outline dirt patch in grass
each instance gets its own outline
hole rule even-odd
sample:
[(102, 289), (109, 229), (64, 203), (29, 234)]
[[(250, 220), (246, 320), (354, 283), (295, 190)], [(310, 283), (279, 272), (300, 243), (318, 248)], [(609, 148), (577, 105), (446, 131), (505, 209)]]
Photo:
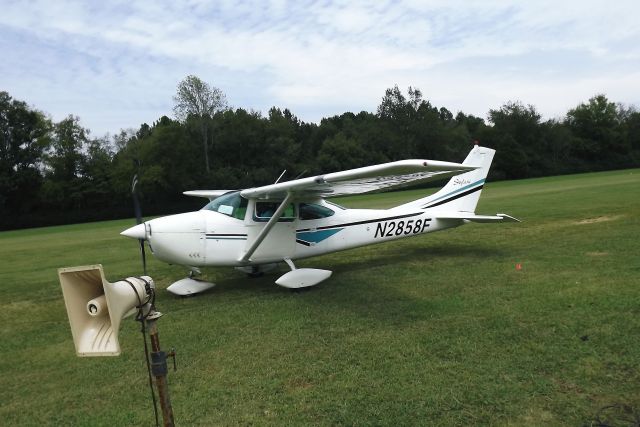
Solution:
[(294, 378), (287, 382), (287, 388), (292, 391), (296, 391), (310, 389), (308, 388), (314, 387), (312, 383), (304, 379), (300, 378)]
[(574, 224), (580, 225), (597, 223), (604, 222), (613, 221), (618, 219), (622, 217), (622, 215), (605, 215), (603, 216), (602, 216), (591, 218), (584, 219), (576, 222)]
[(603, 252), (595, 251), (593, 252), (587, 252), (586, 255), (592, 257), (604, 257), (609, 255), (609, 253), (607, 252)]

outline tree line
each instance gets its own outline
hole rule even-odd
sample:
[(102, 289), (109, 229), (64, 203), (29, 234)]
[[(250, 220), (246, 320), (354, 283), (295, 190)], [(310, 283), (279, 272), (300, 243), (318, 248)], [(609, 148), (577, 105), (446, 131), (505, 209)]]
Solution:
[(640, 113), (634, 108), (612, 102), (604, 95), (597, 95), (569, 110), (563, 118), (543, 120), (533, 105), (511, 102), (489, 111), (487, 120), (460, 112), (455, 114), (424, 99), (420, 89), (410, 88), (404, 94), (397, 86), (387, 89), (376, 112), (345, 113), (324, 119), (318, 124), (302, 122), (289, 109), (271, 108), (266, 115), (241, 108), (229, 108), (223, 92), (190, 75), (178, 85), (175, 98), (174, 118), (163, 116), (150, 125), (142, 124), (138, 130), (121, 130), (117, 135), (94, 138), (80, 123), (79, 117), (71, 115), (58, 122), (6, 92), (0, 92), (0, 229), (8, 229), (132, 217), (131, 178), (138, 173), (144, 215), (166, 214), (199, 208), (203, 201), (182, 196), (181, 192), (191, 189), (235, 189), (271, 183), (286, 169), (283, 180), (408, 158), (427, 158), (459, 162), (466, 156), (474, 140), (497, 150), (490, 176), (491, 180), (512, 179), (635, 167), (640, 166)]

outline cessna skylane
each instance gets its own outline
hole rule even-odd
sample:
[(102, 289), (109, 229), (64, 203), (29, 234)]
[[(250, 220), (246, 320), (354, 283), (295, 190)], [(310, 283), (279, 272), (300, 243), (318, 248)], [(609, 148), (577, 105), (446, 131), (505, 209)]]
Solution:
[[(210, 202), (198, 211), (162, 217), (143, 222), (122, 232), (123, 236), (146, 241), (155, 257), (170, 264), (184, 265), (197, 273), (199, 267), (228, 266), (237, 268), (251, 275), (259, 275), (283, 262), (292, 270), (277, 279), (275, 284), (292, 289), (313, 286), (329, 278), (332, 272), (327, 270), (294, 267), (295, 260), (452, 228), (471, 222), (486, 223), (519, 221), (507, 214), (477, 215), (475, 210), (496, 150), (475, 145), (462, 163), (427, 160), (404, 160), (299, 179), (241, 190), (208, 190), (186, 191), (184, 195), (208, 198)], [(444, 187), (434, 194), (388, 209), (347, 209), (325, 199), (340, 196), (367, 193), (423, 183), (450, 177)], [(178, 295), (190, 295), (209, 289), (213, 284), (190, 277), (171, 284), (166, 290)]]

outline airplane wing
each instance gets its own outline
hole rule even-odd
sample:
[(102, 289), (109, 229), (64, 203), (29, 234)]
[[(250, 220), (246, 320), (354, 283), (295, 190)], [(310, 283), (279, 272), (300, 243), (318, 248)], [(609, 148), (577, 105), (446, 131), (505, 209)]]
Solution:
[(189, 196), (208, 198), (209, 200), (213, 200), (218, 197), (224, 194), (234, 190), (194, 190), (190, 191), (184, 191), (183, 194)]
[(520, 220), (507, 214), (499, 213), (495, 215), (477, 215), (473, 213), (457, 212), (449, 213), (443, 212), (442, 214), (438, 213), (434, 214), (437, 219), (458, 219), (467, 220), (473, 222), (483, 223), (498, 222), (521, 222)]
[(435, 180), (446, 178), (479, 168), (478, 167), (456, 163), (430, 160), (403, 160), (398, 161), (299, 179), (258, 187), (242, 190), (241, 195), (246, 198), (272, 199), (280, 199), (291, 193), (295, 198), (311, 197), (319, 197), (323, 198), (365, 193), (395, 188)]

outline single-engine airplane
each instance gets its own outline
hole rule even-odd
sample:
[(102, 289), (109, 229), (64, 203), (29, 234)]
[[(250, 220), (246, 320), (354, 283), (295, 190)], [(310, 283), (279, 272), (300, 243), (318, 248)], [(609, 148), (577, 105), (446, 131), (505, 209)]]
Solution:
[[(236, 191), (220, 190), (185, 191), (184, 195), (208, 198), (210, 202), (198, 211), (162, 217), (143, 222), (122, 232), (124, 236), (147, 241), (155, 257), (167, 263), (187, 266), (195, 273), (200, 266), (233, 266), (251, 275), (258, 275), (284, 261), (291, 270), (277, 279), (276, 284), (293, 289), (313, 286), (330, 277), (332, 271), (307, 268), (297, 269), (292, 261), (324, 254), (452, 228), (471, 222), (485, 223), (519, 221), (507, 214), (477, 215), (475, 210), (496, 150), (476, 145), (462, 163), (427, 160), (404, 160), (299, 179)], [(436, 193), (389, 209), (347, 209), (325, 199), (332, 197), (381, 191), (450, 177), (446, 185)], [(214, 285), (188, 277), (169, 286), (167, 290), (178, 295), (189, 295), (204, 291)]]

